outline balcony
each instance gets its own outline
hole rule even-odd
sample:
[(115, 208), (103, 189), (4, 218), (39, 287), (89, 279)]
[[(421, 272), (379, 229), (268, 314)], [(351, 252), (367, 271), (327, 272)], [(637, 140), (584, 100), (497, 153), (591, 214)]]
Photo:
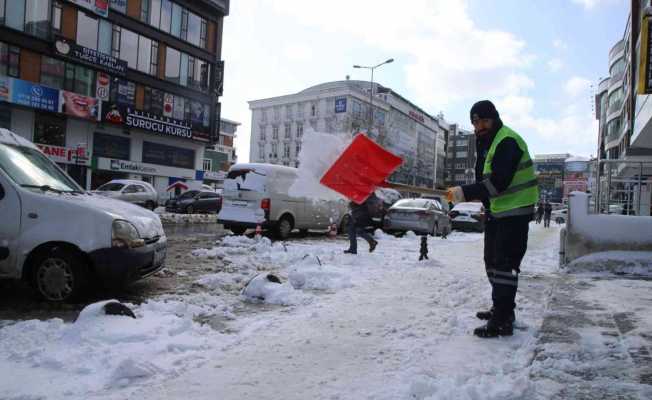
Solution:
[(624, 40), (620, 40), (613, 46), (609, 53), (609, 62), (611, 65), (611, 62), (617, 58), (620, 54), (624, 50), (626, 42)]

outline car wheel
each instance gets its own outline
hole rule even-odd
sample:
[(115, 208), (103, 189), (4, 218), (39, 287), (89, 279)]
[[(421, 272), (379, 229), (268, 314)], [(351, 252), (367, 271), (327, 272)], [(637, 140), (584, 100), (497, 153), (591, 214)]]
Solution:
[(58, 247), (53, 247), (44, 251), (35, 257), (33, 265), (32, 283), (39, 296), (48, 301), (59, 302), (69, 301), (78, 298), (86, 287), (87, 283), (87, 278), (86, 267), (80, 254), (74, 251)]
[(231, 230), (234, 234), (240, 236), (238, 235), (242, 235), (245, 233), (246, 229), (245, 227), (230, 227), (229, 230)]
[(188, 214), (192, 214), (194, 213), (194, 209), (192, 205), (190, 205), (186, 207), (186, 213)]
[(289, 218), (285, 217), (283, 217), (279, 222), (276, 229), (277, 236), (281, 239), (284, 240), (288, 238), (293, 228), (292, 223)]
[(145, 204), (145, 208), (146, 208), (152, 211), (156, 208), (155, 203), (152, 201), (147, 201)]

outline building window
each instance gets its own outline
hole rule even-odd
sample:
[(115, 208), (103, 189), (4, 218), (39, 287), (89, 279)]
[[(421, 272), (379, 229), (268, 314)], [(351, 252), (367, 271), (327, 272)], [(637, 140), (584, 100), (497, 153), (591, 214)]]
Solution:
[(297, 138), (301, 138), (303, 134), (303, 125), (302, 123), (298, 123), (297, 126), (297, 135), (296, 133)]
[(271, 147), (272, 151), (271, 157), (274, 158), (278, 158), (278, 144), (276, 143), (272, 143)]
[(311, 116), (314, 117), (317, 115), (316, 106), (315, 104), (311, 104)]
[(261, 141), (265, 141), (266, 140), (265, 129), (265, 128), (262, 124), (259, 128), (259, 136)]
[(81, 46), (97, 50), (98, 35), (99, 27), (99, 22), (97, 18), (92, 17), (84, 12), (80, 11), (77, 14), (77, 35), (76, 42)]
[(290, 145), (286, 143), (285, 145), (284, 143), (284, 151), (283, 155), (285, 158), (289, 158), (290, 156)]
[(66, 118), (57, 116), (50, 114), (41, 113), (37, 112), (35, 116), (34, 139), (35, 143), (64, 147), (66, 146), (65, 134), (66, 130)]
[(456, 152), (455, 157), (458, 158), (466, 158), (467, 156), (467, 152), (465, 151), (461, 152)]
[(20, 48), (13, 46), (8, 45), (4, 43), (0, 42), (0, 75), (4, 75), (14, 77), (19, 77)]
[(150, 73), (151, 64), (151, 60), (152, 40), (143, 36), (139, 36), (138, 47), (138, 60), (137, 69), (142, 72), (146, 73)]
[(10, 28), (18, 30), (37, 37), (47, 38), (50, 31), (50, 6), (48, 0), (0, 0), (0, 24), (5, 25)]
[(295, 152), (296, 156), (298, 157), (300, 153), (301, 149), (301, 145), (300, 143), (296, 143)]
[(59, 89), (63, 89), (65, 80), (65, 62), (46, 56), (41, 56), (41, 77), (40, 81), (43, 85)]
[(167, 47), (166, 54), (165, 79), (178, 84), (180, 81), (180, 69), (181, 55), (179, 51), (171, 47)]
[(8, 2), (5, 6), (4, 24), (9, 27), (20, 31), (24, 31), (25, 9), (25, 0), (13, 0)]
[(141, 21), (145, 22), (149, 22), (150, 20), (149, 16), (150, 12), (150, 0), (141, 0), (141, 15), (140, 17)]
[(196, 46), (200, 46), (201, 40), (201, 33), (202, 19), (197, 15), (189, 11), (188, 16), (188, 26), (187, 41)]
[(290, 124), (285, 124), (284, 129), (284, 135), (285, 139), (290, 139), (291, 137), (291, 128)]
[(78, 65), (72, 64), (46, 56), (41, 56), (41, 83), (47, 86), (77, 93), (87, 96), (94, 96), (95, 90), (95, 71), (91, 69)]
[(206, 171), (212, 171), (212, 159), (203, 159), (203, 170)]
[[(62, 9), (62, 6), (60, 2), (55, 0), (52, 6), (52, 28), (55, 32), (60, 33), (61, 31)], [(5, 0), (0, 0), (0, 6), (2, 6)], [(0, 19), (3, 14), (2, 10), (0, 10)]]
[(99, 26), (98, 39), (97, 50), (104, 54), (111, 55), (112, 53), (113, 25), (108, 21), (100, 18)]
[(207, 37), (208, 25), (206, 20), (202, 18), (201, 22), (200, 41), (200, 47), (203, 48), (207, 48)]
[(265, 158), (265, 151), (264, 146), (261, 146), (259, 149), (259, 158), (260, 160), (264, 160)]
[(130, 139), (125, 137), (106, 134), (97, 132), (94, 134), (93, 145), (93, 156), (126, 160), (130, 160)]
[(191, 149), (187, 149), (175, 146), (171, 146), (144, 141), (142, 155), (143, 162), (160, 165), (164, 165), (181, 168), (191, 169), (195, 169), (195, 151)]
[(119, 78), (115, 78), (111, 84), (110, 93), (110, 101), (118, 105), (133, 108), (135, 107), (135, 97), (136, 87), (135, 83)]
[(182, 7), (175, 3), (172, 4), (171, 26), (170, 33), (177, 38), (181, 38), (182, 15)]
[(124, 28), (121, 28), (120, 47), (119, 58), (127, 62), (130, 68), (136, 69), (138, 64), (138, 34)]
[(158, 115), (163, 115), (163, 107), (164, 93), (160, 90), (148, 87), (144, 87), (144, 94), (143, 111)]
[(126, 14), (127, 10), (127, 0), (111, 0), (110, 3), (110, 8), (121, 13)]
[(279, 138), (279, 130), (278, 126), (273, 126), (272, 131), (272, 139), (274, 140), (278, 140)]
[(172, 2), (169, 0), (163, 0), (161, 4), (160, 27), (161, 30), (167, 33), (170, 33), (171, 24), (172, 16)]

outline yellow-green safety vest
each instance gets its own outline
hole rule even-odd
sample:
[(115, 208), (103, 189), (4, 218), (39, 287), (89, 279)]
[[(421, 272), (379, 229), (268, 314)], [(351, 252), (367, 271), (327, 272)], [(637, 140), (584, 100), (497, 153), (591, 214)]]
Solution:
[[(532, 214), (534, 210), (534, 206), (539, 199), (539, 195), (538, 184), (534, 169), (533, 163), (526, 144), (518, 134), (508, 127), (504, 125), (497, 133), (487, 154), (484, 165), (483, 172), (483, 181), (490, 194), (490, 210), (493, 217), (500, 218), (510, 216)], [(509, 186), (502, 192), (498, 192), (489, 179), (492, 172), (492, 162), (497, 147), (501, 141), (507, 138), (511, 138), (515, 140), (518, 146), (523, 153), (518, 165), (517, 170)]]

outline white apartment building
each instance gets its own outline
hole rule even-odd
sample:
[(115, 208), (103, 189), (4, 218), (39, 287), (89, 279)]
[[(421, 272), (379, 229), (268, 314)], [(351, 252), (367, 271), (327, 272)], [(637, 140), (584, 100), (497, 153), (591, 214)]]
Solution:
[(321, 132), (347, 132), (352, 134), (363, 131), (388, 150), (403, 158), (403, 164), (390, 178), (391, 182), (434, 188), (443, 186), (445, 151), (444, 147), (447, 123), (432, 116), (394, 91), (374, 82), (373, 111), (373, 123), (370, 112), (370, 81), (345, 80), (325, 83), (308, 88), (299, 93), (248, 102), (252, 111), (250, 153), (250, 161), (296, 166), (304, 132), (309, 129)]

